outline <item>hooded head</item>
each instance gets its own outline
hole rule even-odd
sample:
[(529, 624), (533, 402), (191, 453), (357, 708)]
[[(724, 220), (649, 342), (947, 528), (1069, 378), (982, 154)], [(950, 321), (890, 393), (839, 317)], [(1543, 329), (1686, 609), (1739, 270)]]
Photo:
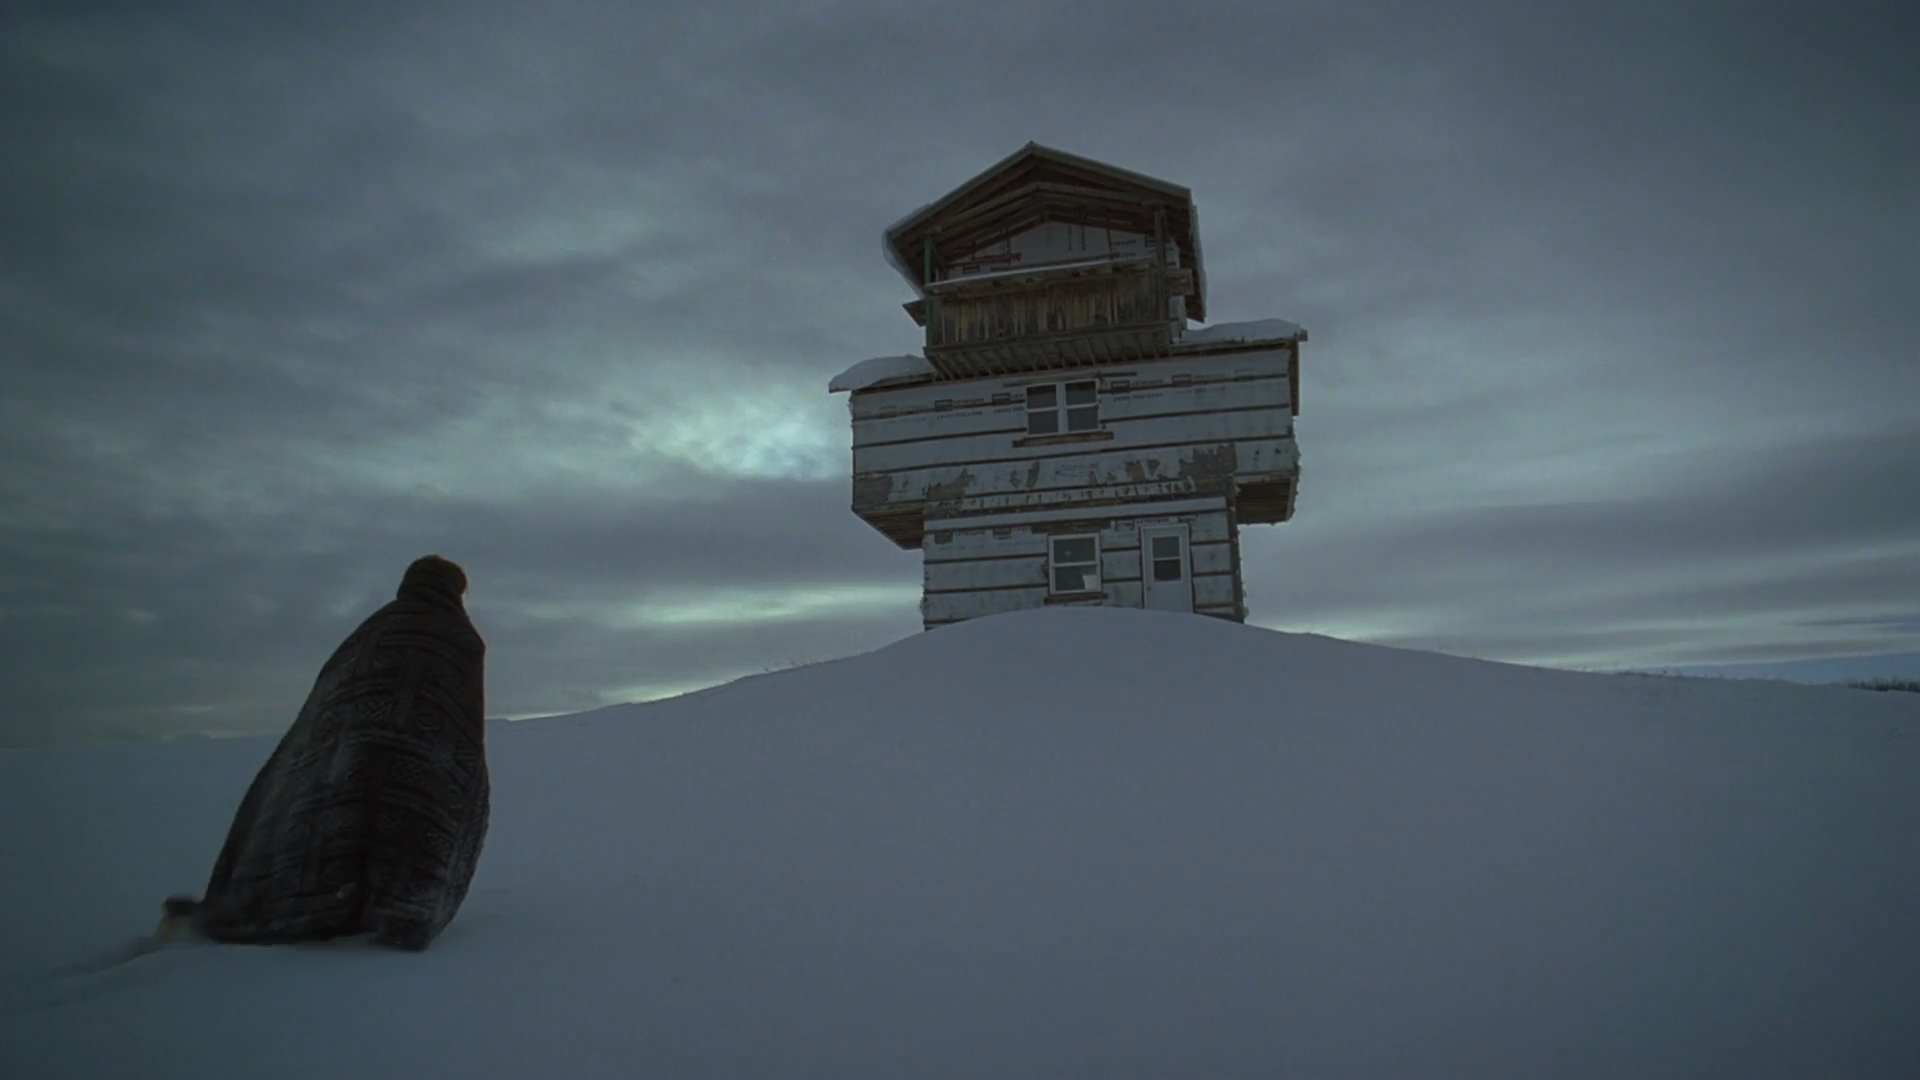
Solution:
[(467, 577), (459, 565), (438, 555), (427, 555), (409, 564), (397, 593), (397, 597), (419, 599), (440, 598), (459, 603), (467, 588)]

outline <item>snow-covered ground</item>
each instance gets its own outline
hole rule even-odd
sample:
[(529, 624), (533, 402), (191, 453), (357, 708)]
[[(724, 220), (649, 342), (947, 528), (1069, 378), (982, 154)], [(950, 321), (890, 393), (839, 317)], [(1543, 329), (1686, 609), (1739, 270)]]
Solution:
[(1189, 616), (1098, 609), (1031, 612), (962, 623), (847, 660), (762, 676), (667, 702), (492, 728), (495, 824), (469, 903), (431, 952), (403, 955), (353, 941), (309, 948), (175, 947), (100, 973), (72, 970), (149, 929), (163, 895), (200, 886), (241, 791), (272, 743), (260, 739), (0, 752), (0, 1077), (555, 1077), (1920, 1076), (1920, 695), (1790, 685), (1536, 670), (1234, 626)]

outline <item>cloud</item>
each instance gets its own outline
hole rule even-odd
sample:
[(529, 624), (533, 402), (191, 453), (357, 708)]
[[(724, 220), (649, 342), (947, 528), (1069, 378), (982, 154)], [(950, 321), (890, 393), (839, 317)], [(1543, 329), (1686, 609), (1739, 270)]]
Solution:
[(467, 604), (489, 645), (489, 708), (496, 716), (549, 713), (683, 690), (778, 666), (864, 651), (917, 628), (917, 558), (894, 549), (846, 512), (843, 486), (825, 481), (737, 481), (659, 508), (560, 495), (501, 503), (418, 502), (403, 496), (373, 495), (250, 519), (126, 512), (116, 520), (10, 540), (0, 590), (0, 649), (8, 669), (0, 688), (7, 742), (49, 741), (87, 731), (275, 730), (291, 720), (320, 661), (358, 621), (389, 598), (409, 560), (433, 550), (461, 561), (473, 578)]
[[(1514, 660), (1604, 666), (1710, 663), (1785, 649), (1804, 656), (1892, 650), (1920, 644), (1912, 622), (1920, 586), (1920, 503), (1902, 496), (1920, 470), (1920, 432), (1902, 431), (1768, 447), (1765, 452), (1699, 452), (1637, 462), (1632, 476), (1607, 498), (1534, 496), (1508, 504), (1468, 502), (1444, 511), (1422, 504), (1405, 513), (1390, 505), (1303, 517), (1281, 530), (1249, 530), (1243, 542), (1251, 580), (1269, 587), (1250, 590), (1255, 622)], [(1312, 575), (1288, 572), (1297, 564), (1313, 567)]]
[(1216, 318), (1288, 317), (1307, 325), (1300, 518), (1245, 538), (1256, 618), (1485, 655), (1595, 666), (1912, 648), (1913, 485), (1920, 366), (1910, 363), (1920, 232), (1913, 214), (1913, 15), (1859, 4), (1810, 17), (1779, 4), (1335, 4), (1080, 7), (1045, 0), (1015, 5), (338, 4), (296, 9), (205, 4), (13, 6), (0, 17), (0, 648), (0, 742), (281, 726), (328, 648), (389, 591), (408, 558), (441, 548), (474, 571), (473, 610), (491, 639), (495, 711), (518, 714), (582, 707), (873, 646), (916, 627), (917, 564), (848, 513), (846, 405), (819, 388), (852, 360), (916, 348), (905, 288), (877, 253), (883, 226), (1032, 138), (1190, 185), (1199, 200)]

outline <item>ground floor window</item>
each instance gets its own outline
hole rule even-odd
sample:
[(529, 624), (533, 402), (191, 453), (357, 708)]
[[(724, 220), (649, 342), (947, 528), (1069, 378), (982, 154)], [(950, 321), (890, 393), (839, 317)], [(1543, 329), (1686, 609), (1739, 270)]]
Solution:
[(1101, 589), (1098, 542), (1097, 534), (1056, 536), (1052, 538), (1050, 550), (1051, 578), (1051, 593), (1071, 593), (1097, 591)]

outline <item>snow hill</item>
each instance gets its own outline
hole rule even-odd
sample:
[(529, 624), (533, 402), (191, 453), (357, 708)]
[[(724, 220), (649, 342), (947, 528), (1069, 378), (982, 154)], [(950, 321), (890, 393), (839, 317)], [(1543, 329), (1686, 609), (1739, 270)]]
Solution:
[(1100, 609), (1029, 612), (962, 623), (846, 660), (762, 676), (674, 700), (491, 729), (496, 818), (473, 894), (430, 953), (396, 954), (357, 941), (293, 948), (178, 946), (105, 971), (78, 968), (149, 929), (164, 894), (198, 887), (268, 739), (0, 752), (0, 1076), (37, 1077), (569, 1077), (1908, 1076), (1920, 1064), (1920, 694), (1531, 669), (1259, 630), (1189, 616)]

